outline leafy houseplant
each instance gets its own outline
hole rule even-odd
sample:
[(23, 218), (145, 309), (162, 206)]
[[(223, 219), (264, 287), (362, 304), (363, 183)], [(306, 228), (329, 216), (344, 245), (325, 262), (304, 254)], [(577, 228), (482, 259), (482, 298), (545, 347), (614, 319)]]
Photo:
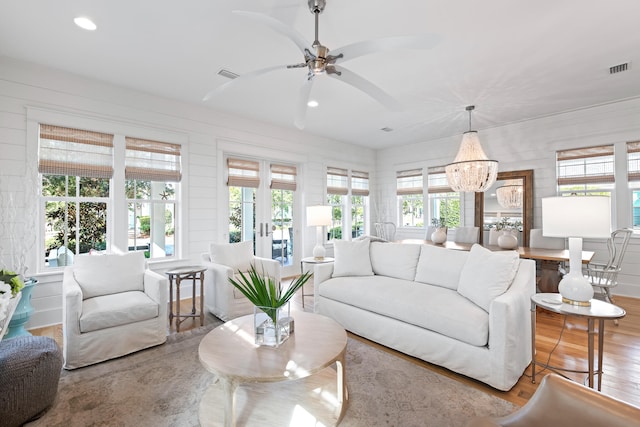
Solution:
[(7, 284), (11, 287), (11, 292), (12, 296), (14, 296), (21, 291), (24, 286), (24, 282), (22, 281), (17, 273), (8, 270), (0, 270), (0, 282), (3, 282)]
[(250, 270), (246, 273), (240, 272), (240, 277), (237, 281), (235, 278), (229, 278), (230, 283), (234, 286), (248, 299), (256, 306), (261, 308), (271, 319), (275, 324), (276, 320), (277, 309), (285, 305), (302, 286), (308, 281), (311, 276), (311, 272), (306, 272), (293, 281), (283, 294), (281, 285), (276, 283), (272, 277), (259, 273), (252, 263)]

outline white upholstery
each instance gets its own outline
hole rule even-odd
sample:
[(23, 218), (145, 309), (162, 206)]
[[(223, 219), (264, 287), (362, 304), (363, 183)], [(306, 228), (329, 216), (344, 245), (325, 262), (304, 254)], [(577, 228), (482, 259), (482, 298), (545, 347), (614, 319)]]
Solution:
[(532, 248), (555, 249), (565, 249), (565, 245), (566, 239), (562, 238), (554, 237), (545, 237), (542, 233), (542, 229), (530, 229), (530, 235), (529, 246)]
[[(96, 256), (76, 256), (74, 265), (65, 267), (63, 281), (63, 344), (64, 365), (65, 369), (74, 369), (118, 357), (165, 342), (167, 333), (168, 295), (168, 278), (145, 268), (146, 262), (142, 252), (121, 255), (111, 254)], [(90, 281), (91, 273), (96, 274), (96, 286)], [(104, 278), (113, 280), (113, 286), (109, 287)], [(75, 279), (80, 278), (82, 284)], [(120, 292), (112, 292), (115, 288)]]
[[(510, 390), (531, 361), (531, 334), (530, 297), (535, 291), (535, 263), (531, 260), (517, 260), (517, 269), (514, 279), (506, 291), (492, 300), (487, 311), (458, 293), (454, 284), (456, 273), (446, 269), (461, 270), (469, 256), (469, 252), (422, 246), (415, 275), (427, 283), (378, 275), (366, 277), (332, 277), (333, 264), (319, 264), (314, 266), (314, 308), (316, 312), (333, 318), (349, 331), (384, 345), (486, 383), (500, 390)], [(439, 285), (428, 284), (428, 274), (433, 274)], [(377, 270), (379, 257), (372, 257), (372, 269)], [(397, 260), (399, 265), (404, 265), (404, 260)]]
[(370, 248), (370, 255), (371, 265), (374, 266), (373, 271), (376, 275), (380, 275), (409, 280), (413, 280), (415, 276), (417, 261), (420, 255), (420, 246), (416, 245), (403, 245), (372, 242)]
[(491, 245), (498, 245), (498, 239), (502, 232), (501, 230), (497, 230), (493, 228), (489, 230), (489, 240), (488, 244)]
[[(224, 321), (228, 321), (237, 317), (253, 313), (253, 304), (229, 282), (229, 278), (234, 277), (238, 270), (226, 265), (212, 262), (210, 253), (202, 253), (202, 265), (208, 269), (205, 272), (205, 280), (204, 301), (205, 309), (217, 317)], [(251, 260), (248, 265), (255, 265), (258, 272), (262, 272), (267, 276), (273, 277), (277, 284), (281, 282), (281, 266), (278, 261), (266, 258), (257, 257), (252, 255)], [(220, 249), (224, 249), (224, 245), (229, 246), (234, 244), (223, 244)], [(251, 267), (246, 267), (245, 272)]]
[(253, 243), (251, 240), (235, 243), (221, 243), (223, 244), (213, 243), (210, 246), (210, 260), (214, 263), (228, 266), (232, 268), (237, 272), (245, 272), (249, 270), (252, 262), (253, 262)]
[(370, 241), (369, 239), (355, 241), (337, 240), (334, 241), (334, 251), (335, 262), (333, 276), (335, 277), (342, 276), (365, 276), (374, 274), (371, 266), (371, 262), (369, 254)]
[(479, 237), (479, 227), (459, 227), (455, 229), (455, 233), (454, 242), (459, 243), (478, 243)]

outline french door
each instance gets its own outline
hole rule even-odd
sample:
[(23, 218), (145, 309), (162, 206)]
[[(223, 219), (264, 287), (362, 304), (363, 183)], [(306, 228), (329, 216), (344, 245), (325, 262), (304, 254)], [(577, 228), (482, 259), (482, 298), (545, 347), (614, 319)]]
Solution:
[(254, 253), (258, 256), (277, 260), (282, 265), (282, 277), (298, 274), (298, 249), (302, 246), (295, 244), (299, 234), (296, 218), (299, 203), (296, 203), (296, 166), (275, 161), (230, 157), (226, 161), (228, 176), (227, 184), (228, 194), (228, 231), (229, 242), (254, 241)]

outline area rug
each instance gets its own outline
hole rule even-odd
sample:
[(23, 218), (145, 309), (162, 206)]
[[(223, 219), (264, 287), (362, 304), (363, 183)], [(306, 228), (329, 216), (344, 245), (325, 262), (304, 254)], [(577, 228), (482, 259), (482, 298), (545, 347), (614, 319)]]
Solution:
[[(215, 324), (169, 336), (166, 344), (121, 358), (73, 371), (63, 371), (55, 404), (43, 417), (28, 426), (154, 426), (198, 426), (198, 412), (201, 398), (214, 379), (213, 375), (204, 369), (198, 359), (198, 346), (203, 336), (213, 328)], [(349, 338), (347, 347), (346, 368), (349, 391), (349, 404), (341, 426), (386, 426), (419, 427), (430, 426), (463, 426), (471, 416), (503, 415), (513, 412), (517, 407), (506, 401), (429, 370), (358, 340)]]

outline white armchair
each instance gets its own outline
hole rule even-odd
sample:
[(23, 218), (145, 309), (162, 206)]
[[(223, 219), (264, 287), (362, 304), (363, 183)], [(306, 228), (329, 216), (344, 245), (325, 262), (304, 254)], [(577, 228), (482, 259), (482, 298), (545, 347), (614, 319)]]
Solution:
[(65, 267), (63, 281), (63, 352), (65, 369), (73, 369), (115, 358), (165, 342), (167, 337), (168, 291), (168, 279), (161, 275), (148, 269), (143, 252), (132, 252), (121, 255), (111, 254), (96, 256), (85, 255), (76, 257), (73, 266)]
[(229, 278), (233, 277), (241, 272), (247, 272), (253, 263), (258, 271), (275, 279), (276, 283), (280, 283), (281, 277), (280, 263), (275, 260), (253, 256), (253, 241), (237, 243), (211, 244), (210, 252), (202, 254), (203, 265), (207, 268), (205, 275), (205, 309), (222, 320), (226, 321), (241, 316), (253, 313), (253, 304), (238, 290), (229, 282)]

